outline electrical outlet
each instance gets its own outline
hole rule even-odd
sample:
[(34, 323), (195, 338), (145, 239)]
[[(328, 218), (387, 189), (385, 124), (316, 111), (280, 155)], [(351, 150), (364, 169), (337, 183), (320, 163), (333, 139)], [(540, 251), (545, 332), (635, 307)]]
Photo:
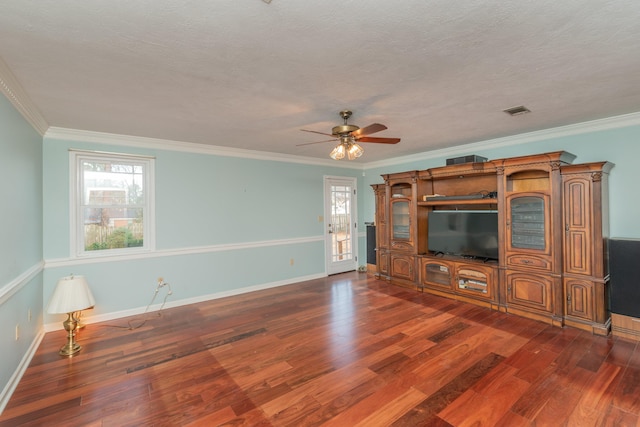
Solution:
[(16, 341), (19, 340), (20, 334), (20, 326), (21, 325), (17, 324), (15, 330), (15, 339)]
[(293, 266), (294, 264), (294, 260), (292, 257), (290, 260), (290, 265)]
[(28, 310), (28, 321), (31, 322), (32, 318), (32, 312), (30, 308)]
[(324, 221), (324, 217), (321, 215), (318, 216), (318, 221), (319, 223), (323, 223)]

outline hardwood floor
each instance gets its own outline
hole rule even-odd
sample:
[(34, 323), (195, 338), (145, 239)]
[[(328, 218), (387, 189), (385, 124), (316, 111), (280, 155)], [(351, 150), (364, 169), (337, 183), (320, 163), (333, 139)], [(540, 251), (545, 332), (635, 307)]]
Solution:
[(151, 316), (144, 326), (133, 331), (112, 326), (127, 326), (127, 319), (85, 326), (77, 337), (84, 350), (69, 360), (56, 354), (65, 339), (63, 330), (47, 334), (0, 419), (0, 426), (215, 426), (388, 426), (627, 426), (640, 425), (640, 344), (613, 337), (598, 337), (577, 329), (556, 327), (483, 308), (398, 287), (356, 272), (167, 310)]

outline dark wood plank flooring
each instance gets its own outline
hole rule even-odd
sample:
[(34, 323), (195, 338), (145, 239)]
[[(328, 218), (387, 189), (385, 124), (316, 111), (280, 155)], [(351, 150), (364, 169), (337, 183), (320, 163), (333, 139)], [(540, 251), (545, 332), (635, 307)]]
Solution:
[(161, 315), (150, 314), (145, 325), (133, 331), (113, 326), (127, 326), (127, 319), (88, 325), (77, 334), (83, 350), (73, 358), (61, 358), (57, 353), (65, 338), (63, 331), (47, 333), (0, 419), (0, 426), (215, 426), (421, 426), (640, 426), (640, 344), (614, 337), (599, 337), (571, 328), (559, 328), (468, 304), (407, 290), (356, 272), (162, 311)]

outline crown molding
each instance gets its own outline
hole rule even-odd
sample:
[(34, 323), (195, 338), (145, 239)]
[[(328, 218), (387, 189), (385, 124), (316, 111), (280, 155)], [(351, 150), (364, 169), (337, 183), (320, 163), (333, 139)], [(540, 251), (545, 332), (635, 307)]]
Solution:
[(362, 163), (342, 163), (327, 159), (321, 159), (278, 153), (266, 152), (162, 139), (108, 133), (56, 127), (49, 127), (43, 136), (48, 139), (96, 143), (100, 144), (214, 155), (232, 157), (303, 164), (359, 170), (391, 166), (405, 163), (465, 154), (471, 151), (492, 149), (563, 137), (640, 125), (640, 112), (628, 114), (542, 130), (476, 142), (443, 149), (432, 150), (410, 155), (397, 157), (381, 161)]
[(45, 139), (96, 143), (100, 144), (141, 148), (202, 154), (272, 161), (313, 165), (326, 167), (327, 166), (350, 169), (361, 169), (361, 167), (355, 167), (351, 164), (339, 163), (334, 160), (314, 158), (280, 153), (266, 152), (211, 145), (180, 141), (117, 134), (56, 127), (51, 126), (43, 135)]
[(42, 137), (45, 133), (49, 126), (47, 122), (38, 109), (28, 96), (16, 78), (2, 58), (0, 56), (0, 90), (27, 121)]
[(637, 112), (618, 116), (547, 129), (471, 143), (443, 149), (433, 150), (406, 156), (396, 157), (387, 160), (365, 163), (366, 169), (390, 166), (406, 163), (458, 155), (465, 155), (476, 150), (483, 150), (500, 148), (533, 142), (582, 134), (640, 125), (640, 112)]

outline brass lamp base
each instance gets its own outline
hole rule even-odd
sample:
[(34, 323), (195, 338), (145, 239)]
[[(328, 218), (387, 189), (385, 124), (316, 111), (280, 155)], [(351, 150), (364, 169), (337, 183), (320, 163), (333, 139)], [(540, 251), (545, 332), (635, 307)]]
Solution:
[(63, 323), (64, 329), (68, 332), (67, 339), (67, 343), (59, 349), (59, 354), (62, 356), (71, 357), (80, 351), (82, 347), (75, 342), (75, 330), (77, 329), (78, 321), (74, 318), (73, 313), (67, 313), (68, 317)]
[(59, 355), (67, 357), (71, 357), (80, 351), (82, 347), (78, 344), (74, 342), (70, 348), (69, 345), (70, 344), (66, 344), (60, 348), (59, 353)]

